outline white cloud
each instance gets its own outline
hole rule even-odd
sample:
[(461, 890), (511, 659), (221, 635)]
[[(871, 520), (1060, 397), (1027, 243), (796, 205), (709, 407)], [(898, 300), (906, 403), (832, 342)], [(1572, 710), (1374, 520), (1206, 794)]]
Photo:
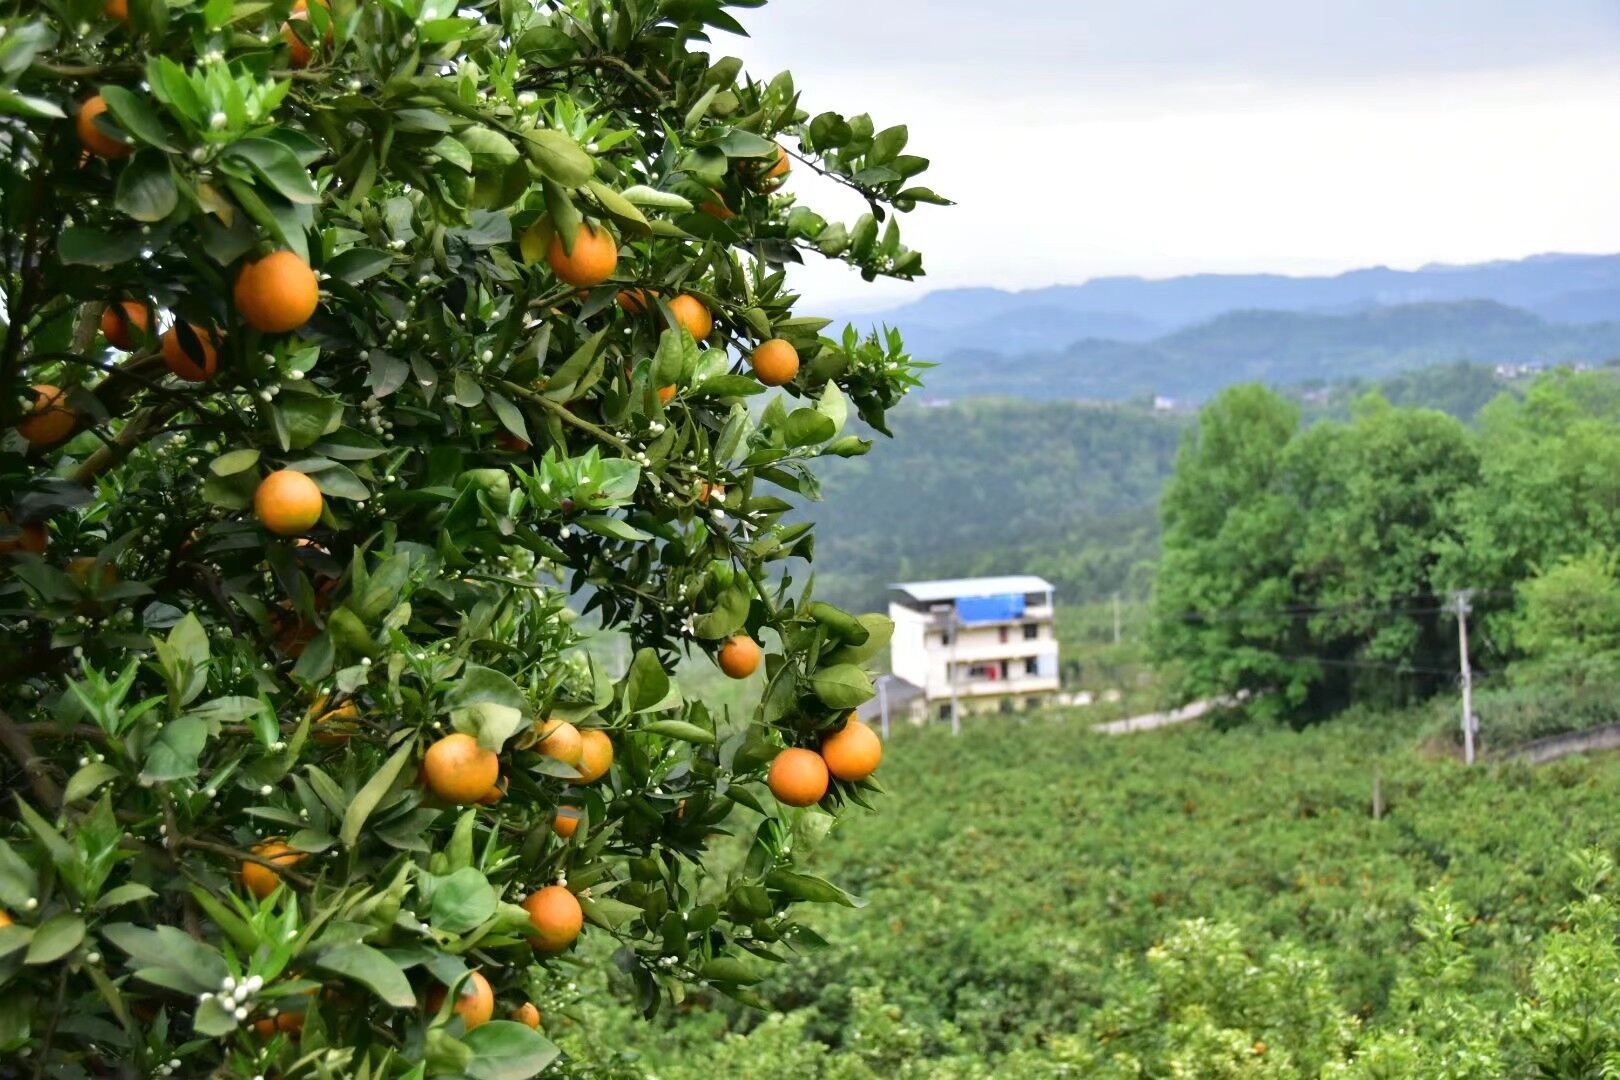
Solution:
[[(1205, 270), (1328, 271), (1381, 263), (1398, 266), (1517, 257), (1544, 251), (1619, 251), (1620, 146), (1608, 133), (1620, 111), (1620, 76), (1614, 65), (1556, 58), (1554, 44), (1540, 43), (1531, 62), (1481, 67), (1463, 47), (1437, 70), (1377, 71), (1366, 76), (1286, 77), (1254, 57), (1252, 41), (1223, 68), (1189, 60), (1185, 76), (1120, 69), (1099, 61), (1059, 74), (1035, 64), (1020, 68), (1003, 32), (987, 66), (942, 83), (940, 43), (928, 34), (909, 37), (878, 20), (881, 38), (870, 37), (871, 21), (852, 20), (832, 42), (801, 32), (801, 11), (814, 6), (822, 26), (835, 26), (845, 4), (788, 0), (742, 16), (759, 34), (752, 42), (723, 42), (761, 71), (790, 67), (810, 109), (870, 110), (879, 124), (907, 122), (914, 150), (934, 160), (927, 181), (961, 205), (947, 210), (924, 209), (906, 219), (908, 240), (925, 251), (930, 276), (918, 287), (871, 287), (835, 269), (809, 268), (796, 279), (813, 302), (892, 299), (930, 288), (974, 284), (1028, 287), (1123, 272), (1159, 276)], [(852, 218), (862, 207), (797, 176), (796, 189)], [(1503, 62), (1502, 42), (1477, 33), (1483, 62)], [(1593, 31), (1578, 52), (1613, 46), (1616, 39)], [(849, 59), (879, 39), (885, 58)], [(1042, 58), (1054, 51), (1051, 39), (1028, 46)], [(1076, 33), (1073, 11), (1054, 28)], [(778, 8), (795, 8), (793, 17), (771, 22)]]

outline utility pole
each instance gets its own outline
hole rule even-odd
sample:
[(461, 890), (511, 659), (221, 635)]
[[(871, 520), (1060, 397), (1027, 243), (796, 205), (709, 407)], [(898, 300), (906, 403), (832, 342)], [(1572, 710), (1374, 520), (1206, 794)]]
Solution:
[(1471, 611), (1472, 590), (1461, 590), (1455, 594), (1455, 609), (1459, 626), (1459, 646), (1462, 698), (1462, 722), (1466, 765), (1473, 766), (1475, 759), (1474, 724), (1472, 709), (1472, 681), (1468, 641), (1467, 616)]
[(1121, 642), (1121, 600), (1119, 592), (1115, 592), (1112, 597), (1113, 617), (1113, 642), (1117, 647)]
[(960, 707), (958, 686), (959, 670), (957, 655), (959, 636), (959, 625), (957, 609), (953, 599), (950, 609), (949, 621), (951, 640), (951, 647), (948, 673), (951, 693), (951, 727), (953, 736), (960, 735)]
[(879, 699), (881, 720), (881, 737), (884, 742), (888, 742), (890, 735), (890, 716), (887, 695), (887, 685), (891, 678), (888, 674), (877, 677), (876, 686)]

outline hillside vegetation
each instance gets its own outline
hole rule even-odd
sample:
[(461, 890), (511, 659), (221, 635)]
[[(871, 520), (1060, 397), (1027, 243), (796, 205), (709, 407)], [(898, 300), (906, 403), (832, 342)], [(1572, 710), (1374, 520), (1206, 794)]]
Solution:
[(1301, 723), (1358, 699), (1403, 700), (1450, 686), (1459, 665), (1454, 594), (1470, 591), (1477, 642), (1472, 660), (1502, 697), (1481, 699), (1488, 730), (1498, 704), (1520, 735), (1607, 721), (1620, 677), (1620, 574), (1613, 557), (1620, 540), (1620, 384), (1607, 371), (1544, 377), (1522, 399), (1505, 394), (1485, 408), (1472, 428), (1445, 414), (1369, 399), (1347, 421), (1303, 425), (1294, 405), (1259, 385), (1229, 389), (1201, 413), (1163, 499), (1164, 555), (1156, 576), (1156, 659), (1178, 671), (1185, 696), (1251, 692), (1250, 709)]
[[(818, 591), (854, 607), (882, 604), (884, 586), (894, 580), (1011, 572), (1034, 572), (1055, 581), (1066, 604), (1105, 598), (1116, 592), (1145, 599), (1158, 548), (1158, 501), (1174, 465), (1178, 444), (1194, 417), (1184, 412), (1157, 412), (1143, 405), (991, 399), (930, 408), (912, 401), (890, 416), (897, 438), (877, 456), (830, 462), (822, 478), (823, 502), (807, 509), (818, 524)], [(1430, 407), (1468, 422), (1498, 395), (1518, 398), (1528, 383), (1506, 381), (1480, 365), (1447, 364), (1382, 379), (1314, 382), (1286, 392), (1300, 410), (1302, 424), (1350, 417), (1354, 402), (1370, 393), (1380, 393), (1394, 405)]]
[(920, 355), (939, 364), (926, 378), (928, 396), (951, 400), (994, 394), (1049, 400), (1056, 398), (1122, 400), (1158, 394), (1196, 403), (1233, 384), (1259, 380), (1279, 387), (1322, 379), (1384, 377), (1427, 366), (1463, 360), (1484, 364), (1540, 362), (1601, 362), (1620, 354), (1620, 322), (1568, 325), (1551, 323), (1530, 312), (1489, 301), (1449, 301), (1373, 308), (1345, 313), (1325, 313), (1248, 310), (1230, 312), (1173, 333), (1137, 342), (1088, 337), (1038, 351), (1016, 351), (1004, 348), (954, 349)]
[[(1496, 1076), (1587, 1075), (1618, 1053), (1614, 908), (1600, 893), (1613, 884), (1613, 818), (1620, 809), (1620, 760), (1572, 760), (1536, 771), (1521, 767), (1472, 770), (1412, 753), (1422, 714), (1358, 716), (1302, 733), (1260, 726), (1219, 735), (1199, 726), (1121, 739), (1093, 735), (1072, 717), (972, 726), (957, 740), (941, 729), (900, 733), (887, 748), (883, 817), (845, 821), (815, 848), (816, 871), (853, 885), (869, 903), (859, 911), (825, 908), (814, 926), (830, 945), (756, 988), (769, 1010), (754, 1013), (705, 994), (687, 1000), (687, 1014), (659, 1039), (629, 1040), (621, 1017), (588, 1004), (559, 1026), (580, 1043), (635, 1048), (616, 1075), (702, 1080), (717, 1073), (755, 1078), (1153, 1076)], [(1386, 813), (1373, 818), (1374, 776), (1379, 777)], [(819, 832), (801, 819), (794, 833), (802, 845)]]

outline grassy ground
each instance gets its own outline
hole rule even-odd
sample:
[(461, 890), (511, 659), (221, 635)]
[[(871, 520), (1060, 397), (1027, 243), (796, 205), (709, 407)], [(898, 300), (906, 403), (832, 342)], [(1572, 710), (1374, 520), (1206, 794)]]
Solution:
[[(1429, 890), (1442, 885), (1471, 916), (1469, 992), (1501, 1002), (1524, 986), (1536, 939), (1558, 926), (1576, 874), (1569, 852), (1587, 846), (1614, 848), (1620, 801), (1620, 758), (1572, 759), (1533, 771), (1523, 766), (1464, 767), (1416, 752), (1428, 713), (1353, 716), (1299, 733), (1271, 727), (1216, 733), (1199, 725), (1115, 739), (1088, 733), (1089, 709), (1065, 716), (971, 724), (957, 740), (941, 729), (899, 732), (878, 775), (889, 792), (876, 815), (853, 814), (822, 842), (815, 869), (865, 896), (864, 910), (820, 909), (811, 921), (834, 945), (789, 967), (761, 988), (808, 1042), (851, 1053), (851, 1032), (874, 999), (928, 1036), (915, 1052), (984, 1060), (1044, 1054), (1055, 1034), (1077, 1030), (1132, 992), (1148, 951), (1193, 918), (1231, 927), (1257, 951), (1296, 946), (1325, 964), (1334, 1007), (1374, 1028), (1384, 1023), (1391, 986), (1417, 938), (1410, 924)], [(717, 1034), (753, 1029), (762, 1017), (699, 996), (671, 1028), (651, 1033), (610, 1009), (586, 1007), (584, 1026), (563, 1023), (567, 1038), (633, 1044), (660, 1078), (697, 1076)], [(1375, 781), (1385, 804), (1381, 820), (1372, 816)]]

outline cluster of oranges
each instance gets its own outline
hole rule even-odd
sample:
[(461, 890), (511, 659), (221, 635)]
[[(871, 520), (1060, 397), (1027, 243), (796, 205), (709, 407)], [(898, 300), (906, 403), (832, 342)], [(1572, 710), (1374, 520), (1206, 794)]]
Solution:
[[(579, 289), (593, 288), (606, 282), (616, 271), (618, 263), (618, 243), (607, 229), (581, 222), (576, 231), (571, 245), (565, 246), (560, 235), (553, 234), (546, 249), (547, 262), (558, 279)], [(773, 338), (759, 345), (750, 356), (750, 366), (761, 383), (768, 386), (781, 386), (792, 380), (798, 373), (800, 362), (796, 347), (782, 338)], [(670, 315), (698, 341), (705, 341), (713, 331), (713, 315), (703, 301), (689, 294), (680, 294), (669, 300)], [(659, 294), (644, 289), (633, 288), (620, 291), (616, 299), (621, 309), (632, 316), (645, 313)], [(670, 386), (659, 388), (660, 396), (666, 403), (674, 397), (676, 389)]]
[(785, 805), (803, 807), (815, 805), (826, 795), (831, 777), (853, 783), (866, 779), (875, 771), (882, 759), (882, 743), (877, 734), (851, 711), (845, 715), (843, 726), (823, 738), (819, 752), (798, 747), (781, 750), (773, 760), (767, 776), (767, 783), (774, 796)]
[[(456, 732), (434, 741), (423, 757), (419, 781), (441, 802), (460, 805), (497, 802), (502, 795), (499, 755), (482, 747), (473, 736)], [(582, 731), (567, 721), (549, 719), (537, 726), (534, 750), (576, 768), (580, 785), (594, 783), (607, 773), (613, 761), (613, 743), (606, 733), (595, 728)], [(569, 949), (583, 929), (584, 911), (575, 895), (561, 883), (538, 888), (522, 901), (533, 929), (531, 944), (536, 951), (553, 955)], [(308, 856), (277, 838), (253, 846), (253, 860), (244, 860), (238, 873), (243, 888), (261, 900), (271, 895), (281, 883), (281, 868), (291, 869)], [(494, 1011), (493, 991), (487, 979), (475, 970), (463, 982), (453, 1009), (469, 1030), (491, 1019)], [(578, 807), (565, 805), (557, 809), (552, 826), (564, 839), (574, 836), (582, 815)], [(257, 1021), (255, 1027), (267, 1036), (277, 1030), (295, 1030), (302, 1017), (286, 1013), (280, 1018)], [(529, 1001), (511, 1014), (512, 1019), (536, 1028), (540, 1022), (539, 1010)], [(441, 986), (429, 995), (424, 1004), (430, 1013), (441, 1009), (446, 993)], [(339, 715), (352, 719), (355, 711), (348, 706), (323, 715), (318, 722), (326, 722)], [(322, 712), (324, 700), (312, 707), (312, 712)]]

